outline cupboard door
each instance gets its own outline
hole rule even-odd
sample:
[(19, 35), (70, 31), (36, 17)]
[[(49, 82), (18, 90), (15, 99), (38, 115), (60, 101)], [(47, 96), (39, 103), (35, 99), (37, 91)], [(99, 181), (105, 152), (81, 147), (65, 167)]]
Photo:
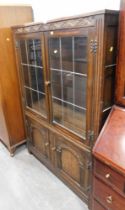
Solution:
[(48, 106), (46, 94), (45, 80), (46, 78), (45, 71), (45, 67), (43, 59), (44, 48), (43, 45), (43, 35), (38, 33), (34, 34), (33, 36), (32, 34), (25, 36), (20, 36), (20, 38), (18, 38), (20, 59), (21, 70), (23, 82), (23, 86), (25, 98), (25, 103), (26, 107), (32, 109), (32, 111), (37, 112), (37, 113), (42, 115), (42, 117), (47, 118), (47, 113), (48, 109), (47, 108)]
[(73, 134), (74, 134), (85, 140), (87, 132), (86, 129), (90, 126), (88, 118), (91, 118), (91, 109), (92, 105), (90, 106), (92, 98), (91, 96), (92, 92), (92, 84), (93, 86), (92, 79), (90, 82), (92, 71), (92, 54), (90, 51), (89, 46), (90, 40), (93, 36), (92, 29), (84, 29), (80, 30), (80, 29), (69, 31), (68, 30), (64, 31), (55, 31), (52, 33), (48, 34), (48, 52), (50, 73), (51, 85), (51, 97), (52, 123), (57, 126), (59, 126), (63, 129), (65, 129)]
[(31, 120), (28, 119), (27, 122), (28, 138), (28, 140), (30, 143), (35, 149), (37, 151), (41, 154), (40, 155), (47, 159), (49, 158), (49, 144), (48, 129)]
[(75, 185), (87, 194), (89, 189), (90, 175), (91, 158), (89, 152), (83, 151), (85, 150), (80, 149), (75, 145), (74, 145), (67, 140), (69, 139), (64, 139), (64, 138), (60, 136), (55, 134), (50, 137), (54, 139), (50, 139), (54, 141), (55, 141), (55, 165), (57, 169), (59, 174), (68, 182)]

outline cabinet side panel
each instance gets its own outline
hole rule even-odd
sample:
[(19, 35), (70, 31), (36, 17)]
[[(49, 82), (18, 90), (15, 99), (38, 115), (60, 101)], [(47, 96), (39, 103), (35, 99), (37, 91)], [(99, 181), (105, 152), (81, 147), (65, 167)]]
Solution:
[(0, 59), (1, 65), (1, 77), (2, 93), (4, 100), (4, 107), (6, 120), (8, 129), (9, 129), (10, 138), (11, 138), (10, 146), (17, 144), (22, 140), (24, 140), (25, 136), (24, 125), (22, 114), (21, 102), (20, 98), (20, 94), (18, 80), (16, 67), (14, 50), (13, 46), (12, 33), (10, 29), (1, 29), (0, 42), (0, 46), (1, 46), (0, 50), (0, 54), (2, 55)]
[(6, 126), (6, 124), (4, 116), (3, 105), (2, 100), (2, 96), (1, 87), (0, 90), (0, 139), (5, 141), (8, 146), (9, 140), (9, 138)]

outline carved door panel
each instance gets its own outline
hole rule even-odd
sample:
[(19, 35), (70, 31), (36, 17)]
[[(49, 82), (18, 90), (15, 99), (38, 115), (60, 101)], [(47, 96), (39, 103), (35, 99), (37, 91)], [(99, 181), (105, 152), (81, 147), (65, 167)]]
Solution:
[(27, 124), (28, 130), (28, 140), (32, 146), (36, 149), (39, 154), (40, 152), (40, 155), (46, 158), (49, 158), (49, 144), (48, 129), (44, 127), (33, 121), (29, 121), (29, 119)]
[(79, 148), (75, 145), (74, 145), (67, 140), (62, 137), (57, 135), (53, 135), (53, 136), (55, 143), (55, 165), (57, 169), (57, 170), (63, 178), (71, 184), (71, 183), (77, 185), (77, 187), (81, 188), (84, 192), (88, 192), (89, 186), (90, 175), (89, 168), (91, 164), (90, 156), (89, 152), (87, 152)]

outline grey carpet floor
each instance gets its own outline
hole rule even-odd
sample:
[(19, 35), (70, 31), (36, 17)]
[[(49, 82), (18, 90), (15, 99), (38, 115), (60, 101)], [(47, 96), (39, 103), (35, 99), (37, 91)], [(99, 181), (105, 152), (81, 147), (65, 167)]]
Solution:
[(13, 158), (9, 156), (9, 153), (0, 141), (0, 210), (88, 210), (87, 206), (62, 182), (55, 176), (43, 165), (32, 155), (27, 152), (25, 145), (21, 146), (17, 151)]

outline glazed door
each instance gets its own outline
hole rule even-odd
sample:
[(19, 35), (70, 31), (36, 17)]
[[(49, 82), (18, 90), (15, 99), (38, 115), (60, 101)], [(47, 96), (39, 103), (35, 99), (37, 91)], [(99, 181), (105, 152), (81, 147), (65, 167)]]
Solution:
[(21, 35), (18, 39), (19, 59), (21, 68), (21, 72), (23, 83), (23, 91), (26, 108), (29, 109), (34, 112), (41, 115), (43, 118), (47, 119), (48, 117), (48, 109), (47, 96), (47, 92), (45, 84), (46, 76), (44, 61), (43, 56), (44, 58), (44, 45), (43, 34), (41, 33), (33, 33), (35, 34), (25, 35)]
[(87, 140), (87, 132), (90, 128), (90, 123), (92, 115), (91, 116), (92, 110), (92, 90), (93, 84), (92, 80), (93, 60), (93, 53), (91, 52), (90, 45), (94, 37), (94, 30), (90, 28), (91, 29), (85, 28), (87, 29), (68, 30), (62, 31), (51, 31), (48, 35), (48, 53), (49, 63), (50, 75), (51, 87), (50, 91), (51, 101), (51, 111), (52, 115), (51, 117), (51, 121), (55, 126), (59, 127), (72, 135), (74, 135), (79, 138), (83, 140)]

